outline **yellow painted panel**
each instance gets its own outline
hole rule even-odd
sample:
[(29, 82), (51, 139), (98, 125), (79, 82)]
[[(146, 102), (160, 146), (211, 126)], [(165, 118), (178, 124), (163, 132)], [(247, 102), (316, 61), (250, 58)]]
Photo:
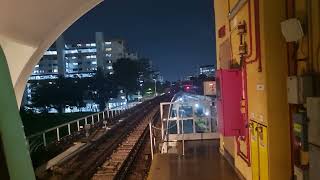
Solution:
[(224, 145), (223, 143), (225, 150), (227, 150), (229, 154), (233, 157), (235, 157), (235, 143), (234, 145), (235, 140), (234, 137), (225, 137), (223, 138), (224, 142)]
[(252, 180), (259, 180), (259, 153), (258, 140), (257, 131), (255, 130), (258, 124), (253, 121), (251, 121), (250, 126), (250, 131), (251, 149), (251, 156)]
[(259, 154), (259, 158), (260, 176), (260, 180), (268, 180), (269, 178), (269, 168), (268, 151), (268, 135), (266, 126), (258, 125), (258, 130)]

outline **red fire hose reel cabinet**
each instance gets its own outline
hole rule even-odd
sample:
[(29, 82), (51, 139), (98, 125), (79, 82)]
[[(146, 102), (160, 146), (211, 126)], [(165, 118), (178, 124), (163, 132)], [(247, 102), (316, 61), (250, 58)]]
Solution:
[(245, 125), (241, 111), (242, 89), (242, 77), (241, 70), (235, 69), (222, 69), (217, 71), (216, 77), (217, 99), (218, 126), (220, 133), (224, 136), (243, 136), (245, 133)]

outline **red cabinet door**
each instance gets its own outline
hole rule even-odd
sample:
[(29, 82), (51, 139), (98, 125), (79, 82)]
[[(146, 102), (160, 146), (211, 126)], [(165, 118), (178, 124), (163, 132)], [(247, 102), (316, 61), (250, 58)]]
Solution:
[(241, 74), (241, 70), (218, 70), (216, 79), (217, 93), (217, 98), (218, 126), (220, 133), (226, 136), (237, 136), (244, 135), (244, 123), (242, 117), (241, 110), (242, 78)]

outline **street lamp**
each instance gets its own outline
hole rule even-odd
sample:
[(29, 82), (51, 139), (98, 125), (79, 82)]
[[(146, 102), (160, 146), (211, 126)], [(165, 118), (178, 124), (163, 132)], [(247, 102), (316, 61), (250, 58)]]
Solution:
[(157, 96), (157, 90), (156, 83), (156, 79), (153, 79), (155, 83), (154, 92), (155, 92), (155, 96)]

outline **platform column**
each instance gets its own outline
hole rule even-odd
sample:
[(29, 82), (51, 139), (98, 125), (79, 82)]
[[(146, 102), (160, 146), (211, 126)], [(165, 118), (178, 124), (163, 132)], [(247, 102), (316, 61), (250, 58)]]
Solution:
[[(23, 128), (23, 125), (19, 114), (19, 110), (16, 99), (14, 89), (12, 83), (10, 74), (6, 59), (1, 47), (0, 48), (0, 107), (0, 134), (3, 145), (3, 148), (8, 169), (10, 177), (10, 179), (15, 180), (27, 179), (34, 180), (35, 178), (27, 143)], [(1, 180), (1, 174), (0, 177)]]

